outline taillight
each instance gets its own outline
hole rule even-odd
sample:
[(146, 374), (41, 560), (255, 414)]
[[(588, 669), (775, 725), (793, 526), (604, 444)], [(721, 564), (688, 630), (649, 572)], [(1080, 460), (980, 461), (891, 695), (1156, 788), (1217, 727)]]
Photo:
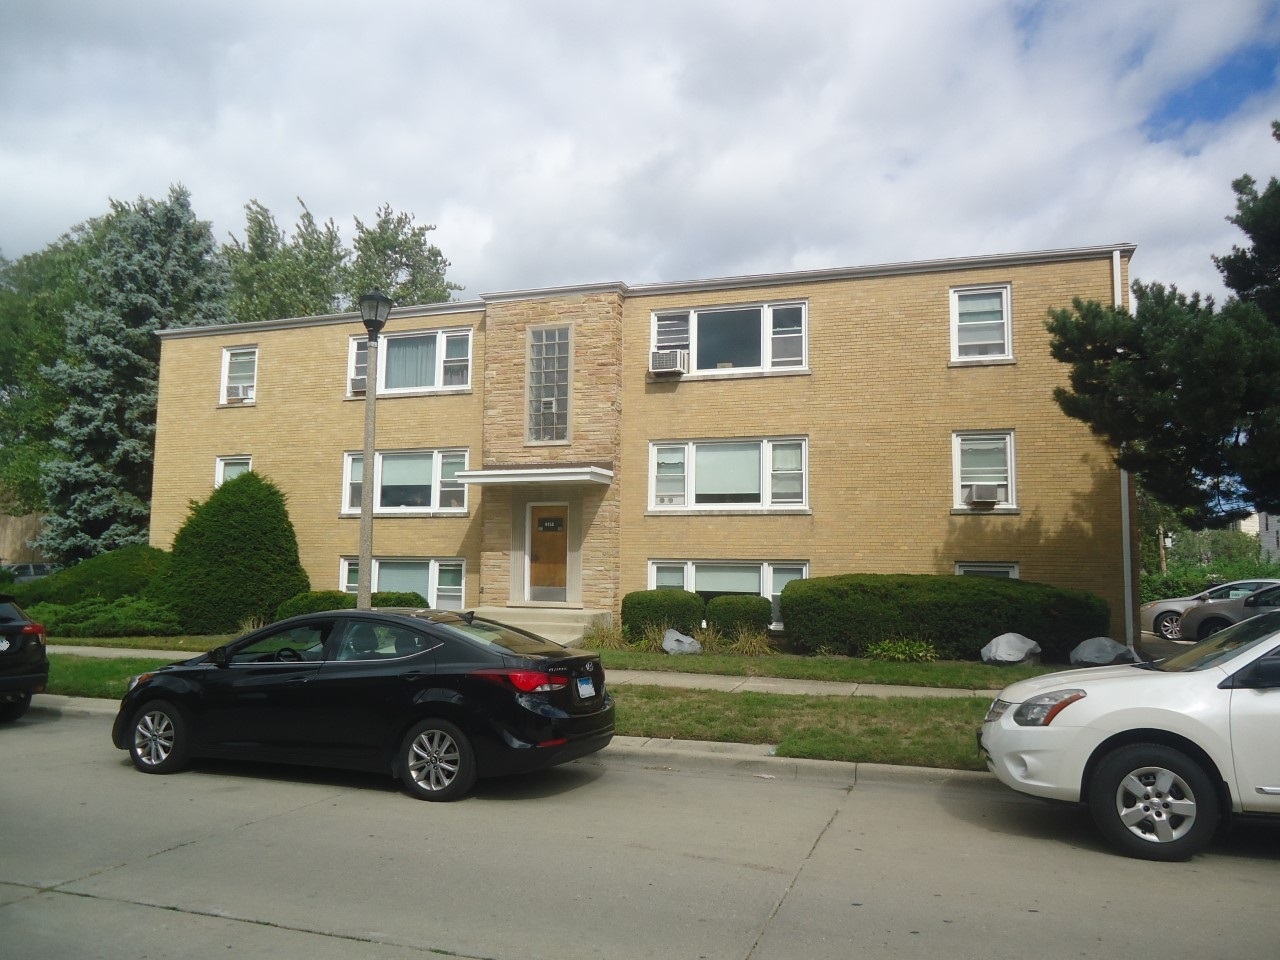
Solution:
[(471, 672), (471, 676), (497, 683), (501, 685), (508, 685), (523, 693), (542, 692), (551, 692), (568, 686), (568, 678), (564, 676), (554, 675), (541, 671), (522, 669), (488, 668)]
[(38, 644), (44, 645), (46, 642), (43, 625), (36, 623), (30, 623), (23, 626), (21, 632), (26, 635), (34, 635)]

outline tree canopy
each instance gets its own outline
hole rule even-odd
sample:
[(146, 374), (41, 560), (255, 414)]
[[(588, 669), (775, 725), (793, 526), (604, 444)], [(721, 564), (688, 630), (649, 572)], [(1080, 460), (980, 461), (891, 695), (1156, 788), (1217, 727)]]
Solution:
[(416, 224), (412, 214), (396, 212), (387, 204), (378, 209), (375, 220), (368, 225), (356, 217), (353, 248), (346, 247), (332, 218), (319, 224), (300, 198), (302, 213), (292, 235), (286, 237), (270, 210), (255, 199), (246, 205), (246, 226), (243, 240), (233, 236), (223, 249), (232, 277), (232, 312), (238, 321), (260, 321), (291, 317), (322, 315), (354, 308), (362, 294), (378, 288), (400, 304), (422, 304), (446, 301), (460, 286), (445, 279), (449, 262), (427, 236), (436, 227)]
[[(1232, 294), (1219, 309), (1212, 299), (1159, 283), (1133, 283), (1134, 312), (1077, 298), (1072, 309), (1052, 310), (1048, 322), (1053, 357), (1070, 366), (1070, 389), (1056, 388), (1055, 399), (1066, 414), (1085, 423), (1112, 446), (1116, 465), (1135, 473), (1144, 487), (1164, 504), (1181, 509), (1196, 526), (1219, 526), (1255, 511), (1280, 512), (1280, 183), (1273, 177), (1261, 193), (1250, 176), (1234, 181), (1238, 212), (1228, 219), (1243, 230), (1250, 243), (1214, 260)], [(1280, 123), (1275, 123), (1272, 135), (1280, 141)]]

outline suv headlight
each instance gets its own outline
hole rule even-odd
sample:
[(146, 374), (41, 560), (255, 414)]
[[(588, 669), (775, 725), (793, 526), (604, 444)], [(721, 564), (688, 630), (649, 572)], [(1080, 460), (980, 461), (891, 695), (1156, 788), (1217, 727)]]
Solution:
[(1013, 717), (1016, 723), (1023, 726), (1047, 726), (1067, 706), (1085, 697), (1087, 693), (1080, 688), (1061, 690), (1035, 696), (1020, 704), (1015, 711)]

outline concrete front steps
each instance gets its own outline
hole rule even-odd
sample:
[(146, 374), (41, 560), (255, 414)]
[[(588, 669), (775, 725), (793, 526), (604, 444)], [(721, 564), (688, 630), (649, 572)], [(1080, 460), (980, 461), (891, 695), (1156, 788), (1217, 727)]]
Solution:
[(507, 607), (488, 606), (473, 608), (477, 616), (502, 622), (534, 633), (564, 645), (570, 645), (578, 641), (591, 623), (601, 617), (610, 622), (613, 616), (609, 611), (574, 608), (548, 607)]

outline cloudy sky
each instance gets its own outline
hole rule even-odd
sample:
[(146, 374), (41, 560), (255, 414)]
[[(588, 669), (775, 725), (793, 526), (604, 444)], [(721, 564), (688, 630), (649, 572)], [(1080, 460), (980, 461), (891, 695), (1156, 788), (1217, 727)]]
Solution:
[(1269, 134), (1280, 113), (1280, 2), (1276, 0), (751, 0), (345, 0), (5, 0), (0, 9), (0, 252), (11, 259), (43, 248), (76, 223), (105, 212), (110, 198), (159, 197), (181, 182), (220, 241), (244, 232), (244, 203), (257, 198), (290, 230), (304, 201), (319, 219), (333, 218), (348, 236), (354, 215), (368, 221), (384, 202), (431, 225), (465, 298), (488, 292), (597, 281), (650, 282), (1127, 242), (1137, 242), (1136, 276), (1221, 295), (1211, 257), (1243, 239), (1225, 219), (1234, 209), (1231, 181), (1247, 171), (1262, 181), (1280, 172), (1280, 147)]

